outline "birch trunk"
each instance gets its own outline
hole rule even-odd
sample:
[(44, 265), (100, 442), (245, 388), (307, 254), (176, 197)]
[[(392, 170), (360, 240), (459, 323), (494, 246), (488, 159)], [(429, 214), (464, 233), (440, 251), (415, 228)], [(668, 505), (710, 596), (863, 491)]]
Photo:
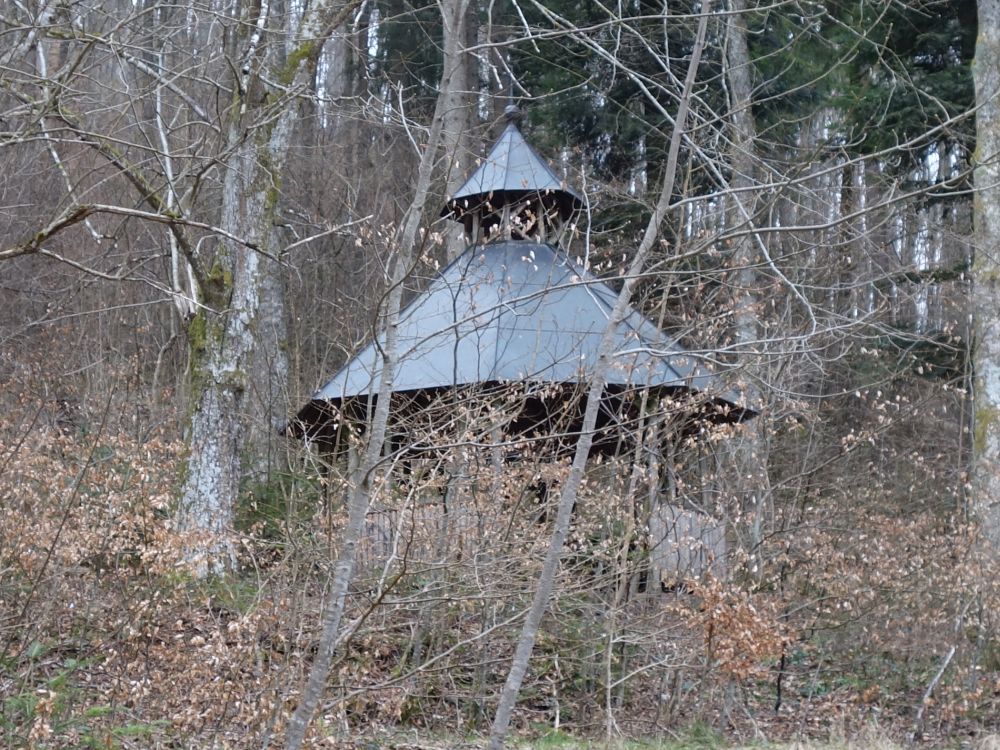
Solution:
[(982, 524), (985, 539), (993, 555), (1000, 551), (1000, 0), (978, 0), (979, 31), (973, 68), (977, 109), (977, 132), (974, 215), (976, 244), (973, 268), (974, 341), (973, 364), (975, 376), (974, 390), (975, 394), (973, 459), (973, 511)]
[(583, 477), (592, 442), (601, 399), (604, 391), (604, 377), (610, 364), (615, 330), (624, 318), (630, 299), (658, 237), (660, 226), (668, 211), (677, 169), (678, 155), (688, 114), (690, 99), (704, 44), (711, 2), (704, 4), (671, 139), (659, 197), (635, 256), (630, 264), (626, 277), (598, 349), (598, 359), (588, 387), (586, 408), (571, 470), (562, 488), (554, 527), (530, 608), (526, 617), (506, 681), (502, 689), (492, 727), (489, 744), (490, 750), (502, 750), (522, 682), (527, 671), (542, 617), (547, 607), (569, 529), (572, 512)]

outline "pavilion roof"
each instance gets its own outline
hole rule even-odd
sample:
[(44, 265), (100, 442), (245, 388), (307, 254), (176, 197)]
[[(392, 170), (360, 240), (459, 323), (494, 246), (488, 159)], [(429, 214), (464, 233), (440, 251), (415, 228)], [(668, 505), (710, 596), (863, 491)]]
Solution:
[[(573, 264), (565, 254), (548, 245), (522, 241), (504, 241), (470, 248), (439, 275), (426, 290), (401, 312), (397, 333), (399, 360), (393, 380), (394, 392), (441, 389), (480, 383), (523, 381), (551, 383), (587, 382), (596, 365), (599, 343), (608, 323), (617, 295), (609, 286)], [(709, 392), (715, 397), (735, 403), (739, 397), (726, 389), (702, 358), (678, 345), (635, 309), (631, 309), (614, 331), (613, 359), (606, 375), (607, 385), (622, 389), (665, 387)], [(312, 400), (339, 402), (345, 399), (369, 396), (378, 392), (385, 343), (384, 333), (353, 356), (314, 396)]]

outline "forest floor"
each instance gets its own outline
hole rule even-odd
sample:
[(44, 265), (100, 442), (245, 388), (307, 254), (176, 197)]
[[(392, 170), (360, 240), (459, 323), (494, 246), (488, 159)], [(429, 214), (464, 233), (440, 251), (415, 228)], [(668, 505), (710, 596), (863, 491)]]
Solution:
[[(952, 736), (929, 738), (919, 744), (892, 736), (888, 732), (873, 726), (850, 737), (833, 736), (827, 739), (803, 738), (773, 742), (762, 739), (751, 742), (736, 742), (705, 726), (699, 725), (684, 732), (658, 738), (632, 739), (616, 738), (611, 740), (579, 738), (561, 731), (553, 731), (531, 738), (522, 738), (514, 741), (511, 746), (517, 750), (901, 750), (914, 747), (939, 748), (954, 748), (958, 750), (1000, 750), (1000, 734), (989, 734), (974, 738)], [(463, 737), (427, 734), (415, 731), (402, 731), (345, 742), (347, 746), (365, 750), (372, 748), (390, 748), (394, 750), (481, 750), (489, 745), (486, 736)]]

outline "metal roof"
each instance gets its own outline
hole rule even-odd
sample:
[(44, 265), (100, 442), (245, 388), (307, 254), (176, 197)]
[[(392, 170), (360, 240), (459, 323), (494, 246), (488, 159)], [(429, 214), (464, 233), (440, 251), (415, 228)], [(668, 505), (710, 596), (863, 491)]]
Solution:
[[(590, 381), (598, 362), (598, 350), (617, 298), (615, 290), (572, 263), (564, 253), (549, 245), (525, 240), (506, 240), (470, 247), (435, 278), (427, 289), (401, 312), (397, 332), (398, 362), (392, 384), (393, 393), (431, 396), (439, 391), (473, 385), (530, 383), (572, 386)], [(697, 392), (717, 407), (715, 418), (736, 422), (754, 413), (739, 405), (740, 397), (725, 387), (702, 358), (678, 345), (639, 312), (631, 308), (614, 331), (612, 362), (604, 374), (608, 393), (623, 395), (640, 388)], [(483, 217), (510, 203), (536, 195), (565, 218), (584, 204), (580, 196), (566, 187), (522, 137), (516, 125), (517, 108), (508, 108), (508, 124), (485, 160), (448, 203), (442, 214), (464, 222), (472, 211), (482, 211)], [(365, 402), (377, 394), (383, 366), (384, 333), (349, 360), (297, 413), (295, 432), (319, 430), (334, 416), (329, 408)], [(550, 408), (535, 396), (531, 410), (539, 412), (542, 425)]]
[(584, 205), (582, 198), (553, 173), (547, 164), (524, 139), (516, 124), (516, 113), (508, 113), (508, 124), (482, 163), (449, 200), (441, 215), (460, 219), (463, 214), (488, 203), (493, 210), (530, 194), (539, 194), (559, 207), (563, 219)]
[[(565, 254), (548, 245), (522, 241), (505, 241), (469, 248), (401, 313), (398, 329), (399, 362), (393, 381), (394, 392), (440, 389), (478, 383), (516, 381), (575, 383), (587, 381), (597, 363), (598, 348), (617, 296), (611, 288), (571, 262)], [(739, 397), (726, 390), (698, 356), (681, 348), (638, 312), (631, 308), (614, 333), (613, 359), (606, 376), (608, 386), (623, 388), (667, 387), (709, 392), (712, 397), (735, 403)], [(384, 334), (361, 350), (313, 396), (313, 401), (340, 402), (377, 393), (382, 365)]]

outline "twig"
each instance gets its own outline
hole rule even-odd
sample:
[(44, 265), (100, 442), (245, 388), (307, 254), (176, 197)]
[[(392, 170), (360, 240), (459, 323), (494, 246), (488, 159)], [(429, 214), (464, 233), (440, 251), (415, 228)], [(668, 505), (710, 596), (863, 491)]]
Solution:
[(910, 740), (916, 740), (922, 732), (923, 728), (923, 724), (924, 712), (933, 692), (950, 663), (956, 651), (956, 646), (952, 645), (949, 650), (936, 674), (927, 687), (917, 708), (914, 729)]

